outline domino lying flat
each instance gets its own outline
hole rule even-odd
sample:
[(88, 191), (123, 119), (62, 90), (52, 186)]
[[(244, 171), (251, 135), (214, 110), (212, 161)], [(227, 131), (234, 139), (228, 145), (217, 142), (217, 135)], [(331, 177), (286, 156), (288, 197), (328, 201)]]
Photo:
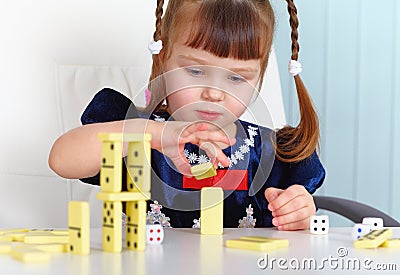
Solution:
[(394, 239), (389, 239), (383, 242), (380, 246), (380, 247), (391, 248), (400, 248), (400, 238), (392, 238)]
[(376, 248), (383, 244), (387, 239), (391, 238), (392, 234), (392, 230), (388, 228), (384, 229), (382, 229), (374, 230), (370, 232), (358, 239), (358, 240), (354, 241), (354, 247), (357, 248)]
[(227, 240), (226, 243), (226, 247), (231, 248), (235, 248), (249, 250), (265, 251), (269, 251), (281, 248), (288, 247), (289, 245), (289, 241), (285, 239), (277, 239), (261, 237), (253, 236), (245, 236), (247, 237), (242, 237), (238, 239)]

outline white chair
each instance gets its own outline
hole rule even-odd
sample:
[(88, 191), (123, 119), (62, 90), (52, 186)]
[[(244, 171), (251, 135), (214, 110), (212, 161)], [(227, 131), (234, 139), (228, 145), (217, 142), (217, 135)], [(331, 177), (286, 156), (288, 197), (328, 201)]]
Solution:
[[(156, 1), (91, 0), (69, 1), (26, 1), (18, 0), (9, 2), (0, 10), (0, 33), (2, 40), (0, 47), (0, 67), (2, 132), (0, 139), (2, 146), (0, 169), (0, 227), (27, 227), (32, 228), (67, 227), (67, 201), (72, 200), (88, 200), (91, 205), (91, 226), (101, 226), (101, 203), (94, 197), (99, 188), (84, 184), (77, 180), (68, 180), (60, 178), (49, 169), (47, 162), (49, 151), (56, 138), (68, 130), (80, 125), (80, 115), (95, 93), (105, 87), (111, 87), (132, 98), (143, 88), (148, 79), (151, 63), (151, 57), (147, 47), (154, 29), (154, 15)], [(270, 126), (274, 128), (282, 126), (285, 122), (278, 71), (274, 53), (272, 53), (269, 67), (261, 94), (272, 112), (273, 122)], [(264, 103), (256, 111), (256, 116), (265, 114)]]

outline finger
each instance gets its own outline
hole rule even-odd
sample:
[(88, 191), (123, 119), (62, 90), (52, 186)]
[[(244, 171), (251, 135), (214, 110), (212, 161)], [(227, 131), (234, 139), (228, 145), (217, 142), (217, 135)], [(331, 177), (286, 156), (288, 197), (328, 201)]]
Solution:
[(235, 138), (231, 138), (224, 134), (223, 132), (219, 131), (201, 131), (199, 132), (193, 133), (189, 135), (185, 134), (180, 137), (182, 141), (187, 142), (194, 143), (192, 144), (197, 144), (201, 141), (220, 142), (228, 145), (231, 146), (235, 144), (236, 140)]
[(213, 164), (218, 166), (218, 162), (219, 162), (225, 167), (229, 166), (230, 162), (227, 156), (225, 155), (217, 144), (209, 142), (200, 142), (199, 147), (206, 152), (207, 156), (209, 156), (213, 163)]
[(301, 195), (296, 197), (281, 207), (274, 211), (272, 211), (272, 215), (275, 217), (284, 215), (294, 211), (302, 208), (305, 207), (311, 206), (311, 205), (315, 207), (313, 201), (311, 201), (309, 197), (305, 195)]
[(174, 164), (176, 168), (179, 172), (187, 177), (192, 177), (192, 174), (190, 169), (191, 167), (189, 163), (184, 155), (179, 155), (175, 157), (170, 157), (171, 160)]
[(298, 209), (285, 215), (274, 217), (272, 220), (272, 224), (275, 226), (281, 226), (300, 221), (305, 219), (311, 216), (311, 212), (309, 208), (308, 207), (304, 207), (300, 209)]
[(272, 187), (270, 187), (266, 189), (264, 194), (268, 202), (271, 202), (277, 198), (284, 190)]
[(193, 134), (199, 131), (205, 131), (209, 129), (209, 123), (203, 122), (193, 122), (195, 123), (188, 124), (182, 131), (181, 135), (188, 135)]
[(288, 231), (301, 230), (308, 229), (309, 227), (309, 222), (310, 218), (309, 217), (300, 221), (295, 222), (283, 225), (277, 227), (278, 230)]
[(293, 185), (289, 187), (276, 197), (273, 201), (269, 202), (268, 209), (273, 212), (278, 211), (276, 210), (280, 208), (287, 203), (292, 200), (296, 197), (307, 192), (303, 186), (299, 185)]

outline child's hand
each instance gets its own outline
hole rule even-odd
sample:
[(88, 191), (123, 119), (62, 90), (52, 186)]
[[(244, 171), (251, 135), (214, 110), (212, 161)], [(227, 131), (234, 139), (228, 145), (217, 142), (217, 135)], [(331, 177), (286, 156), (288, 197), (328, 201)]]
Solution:
[(156, 135), (153, 134), (152, 143), (152, 148), (156, 149), (170, 158), (180, 173), (187, 176), (191, 176), (190, 165), (184, 154), (184, 145), (189, 142), (197, 145), (206, 152), (211, 161), (216, 169), (219, 163), (226, 167), (230, 164), (229, 160), (218, 145), (217, 143), (223, 143), (227, 145), (231, 145), (235, 143), (235, 138), (230, 138), (221, 130), (215, 130), (211, 128), (211, 124), (204, 122), (198, 122), (194, 123), (173, 121), (169, 121), (164, 123), (156, 122), (160, 127), (157, 131)]
[(266, 189), (265, 196), (269, 203), (268, 208), (272, 213), (273, 217), (272, 223), (280, 230), (295, 230), (308, 229), (310, 216), (315, 215), (316, 210), (313, 198), (302, 185), (293, 185), (284, 190), (271, 187)]

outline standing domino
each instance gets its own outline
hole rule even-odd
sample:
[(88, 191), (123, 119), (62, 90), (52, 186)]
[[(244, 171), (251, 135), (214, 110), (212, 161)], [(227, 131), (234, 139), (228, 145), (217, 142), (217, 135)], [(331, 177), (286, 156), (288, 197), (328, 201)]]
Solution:
[(101, 133), (97, 136), (102, 142), (101, 168), (100, 169), (100, 187), (103, 192), (121, 192), (122, 186), (122, 141), (123, 135), (119, 133)]
[(372, 228), (372, 230), (381, 229), (383, 228), (383, 220), (382, 218), (370, 217), (366, 217), (362, 219), (362, 224), (370, 225)]
[(130, 134), (125, 136), (125, 141), (128, 141), (128, 154), (126, 162), (127, 170), (128, 174), (127, 179), (127, 188), (129, 192), (149, 192), (151, 187), (150, 186), (151, 181), (150, 177), (151, 171), (150, 163), (151, 153), (151, 147), (150, 143), (151, 139), (151, 134)]
[(356, 240), (367, 234), (371, 231), (373, 230), (371, 225), (365, 224), (355, 224), (353, 228), (352, 233), (353, 240)]
[(201, 189), (201, 211), (200, 209), (201, 229), (200, 227), (201, 234), (212, 234), (221, 235), (223, 232), (223, 202), (224, 196), (222, 188), (216, 187), (206, 187)]
[(74, 254), (84, 255), (88, 255), (90, 251), (90, 219), (89, 204), (86, 202), (70, 201), (68, 207), (68, 215), (69, 237), (69, 251)]
[(103, 201), (103, 211), (102, 236), (102, 240), (103, 250), (109, 252), (116, 252), (120, 253), (122, 250), (122, 203), (117, 201), (113, 202), (109, 201)]
[(328, 234), (329, 228), (329, 217), (326, 215), (315, 215), (310, 217), (310, 233), (313, 234), (319, 235)]
[(147, 205), (145, 200), (138, 200), (140, 201), (127, 202), (126, 207), (127, 211), (126, 216), (127, 214), (126, 235), (126, 244), (128, 249), (133, 250), (143, 251), (145, 249), (146, 241), (146, 207)]

